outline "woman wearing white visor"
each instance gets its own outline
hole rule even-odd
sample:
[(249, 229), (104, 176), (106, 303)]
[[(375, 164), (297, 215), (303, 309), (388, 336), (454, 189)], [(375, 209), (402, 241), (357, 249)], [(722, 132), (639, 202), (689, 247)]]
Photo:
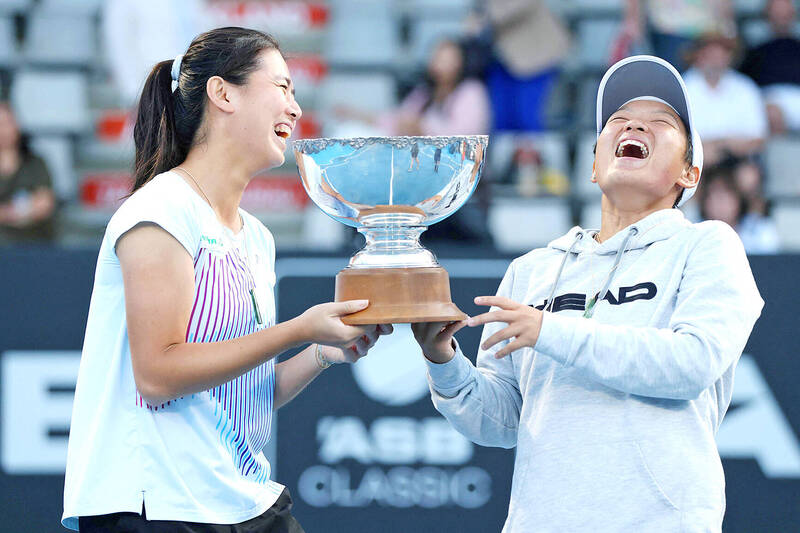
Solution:
[[(602, 190), (602, 223), (599, 230), (575, 227), (564, 236), (513, 261), (494, 297), (476, 297), (477, 304), (491, 306), (491, 311), (460, 323), (418, 325), (414, 331), (427, 359), (434, 405), (465, 435), (481, 445), (517, 448), (509, 513), (504, 531), (594, 531), (701, 532), (720, 531), (725, 507), (724, 476), (714, 437), (730, 401), (735, 367), (763, 305), (742, 246), (735, 232), (722, 222), (689, 223), (678, 208), (695, 192), (702, 168), (702, 146), (693, 124), (683, 82), (674, 67), (653, 56), (636, 56), (617, 63), (605, 74), (598, 92), (596, 157), (591, 178)], [(460, 327), (485, 325), (476, 369), (451, 339)]]

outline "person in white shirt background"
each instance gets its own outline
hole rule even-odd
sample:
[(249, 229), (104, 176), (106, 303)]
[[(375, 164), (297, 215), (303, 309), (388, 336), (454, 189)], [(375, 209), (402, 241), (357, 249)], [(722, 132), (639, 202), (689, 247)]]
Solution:
[(694, 114), (693, 118), (699, 133), (704, 141), (705, 162), (709, 166), (714, 166), (728, 157), (740, 159), (759, 154), (769, 133), (765, 104), (759, 88), (750, 78), (732, 69), (737, 43), (736, 39), (719, 33), (707, 33), (693, 43), (690, 55), (692, 67), (683, 74), (688, 96), (692, 104)]
[(140, 93), (143, 82), (153, 65), (165, 57), (174, 57), (186, 50), (193, 38), (200, 33), (211, 28), (211, 18), (207, 9), (208, 0), (172, 0), (165, 2), (158, 0), (109, 0), (103, 4), (101, 15), (103, 37), (107, 62), (112, 79), (121, 96), (123, 105), (134, 107)]

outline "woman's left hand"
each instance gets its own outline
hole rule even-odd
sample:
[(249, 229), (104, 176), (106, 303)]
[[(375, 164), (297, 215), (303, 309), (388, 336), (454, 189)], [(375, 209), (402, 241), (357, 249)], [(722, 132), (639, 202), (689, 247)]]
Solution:
[(342, 363), (353, 363), (364, 357), (375, 344), (380, 336), (391, 334), (393, 330), (392, 324), (382, 324), (380, 325), (372, 326), (367, 334), (358, 339), (355, 344), (347, 348), (340, 348), (322, 345), (322, 356), (328, 361), (335, 364)]
[(495, 358), (501, 358), (519, 349), (526, 347), (535, 347), (541, 328), (543, 312), (505, 297), (491, 296), (481, 296), (474, 299), (475, 305), (494, 306), (500, 308), (500, 310), (491, 311), (468, 319), (467, 325), (473, 327), (493, 322), (502, 322), (508, 324), (506, 328), (499, 330), (483, 342), (480, 348), (487, 350), (499, 343), (512, 338), (514, 339), (494, 354)]

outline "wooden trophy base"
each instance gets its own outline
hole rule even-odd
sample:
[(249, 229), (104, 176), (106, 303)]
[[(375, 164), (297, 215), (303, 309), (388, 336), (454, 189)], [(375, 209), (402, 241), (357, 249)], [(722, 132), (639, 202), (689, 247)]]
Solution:
[(449, 278), (445, 269), (440, 267), (416, 267), (412, 268), (380, 268), (346, 269), (340, 271), (336, 277), (335, 301), (366, 299), (370, 302), (369, 307), (362, 311), (345, 316), (341, 320), (349, 325), (459, 321), (468, 318), (451, 300)]

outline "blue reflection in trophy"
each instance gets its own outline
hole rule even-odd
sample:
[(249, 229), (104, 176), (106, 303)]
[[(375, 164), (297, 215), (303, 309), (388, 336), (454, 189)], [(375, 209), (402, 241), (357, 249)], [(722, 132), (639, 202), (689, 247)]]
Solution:
[(488, 140), (487, 136), (443, 136), (439, 137), (388, 137), (311, 139), (294, 141), (294, 150), (303, 185), (311, 198), (326, 214), (343, 223), (357, 228), (367, 239), (366, 247), (350, 263), (351, 268), (437, 266), (432, 254), (420, 246), (417, 238), (426, 227), (451, 215), (467, 201), (477, 186)]

